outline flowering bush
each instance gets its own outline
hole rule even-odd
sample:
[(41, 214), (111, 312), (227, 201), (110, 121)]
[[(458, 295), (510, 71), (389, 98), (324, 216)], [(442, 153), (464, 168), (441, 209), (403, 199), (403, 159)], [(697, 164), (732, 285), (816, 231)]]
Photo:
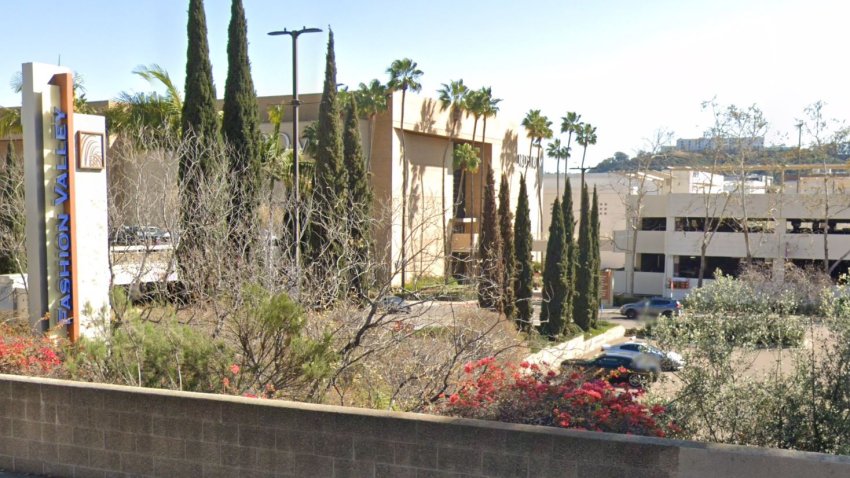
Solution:
[(647, 405), (636, 400), (644, 393), (642, 389), (616, 388), (604, 380), (584, 380), (579, 373), (568, 374), (542, 370), (537, 364), (502, 365), (490, 357), (466, 364), (464, 371), (466, 376), (459, 385), (457, 392), (444, 397), (435, 407), (435, 413), (447, 415), (586, 430), (663, 437), (680, 430), (667, 416), (664, 407)]
[(0, 322), (0, 373), (39, 376), (59, 376), (63, 370), (63, 356), (60, 346), (47, 336), (36, 337), (27, 330), (21, 330)]

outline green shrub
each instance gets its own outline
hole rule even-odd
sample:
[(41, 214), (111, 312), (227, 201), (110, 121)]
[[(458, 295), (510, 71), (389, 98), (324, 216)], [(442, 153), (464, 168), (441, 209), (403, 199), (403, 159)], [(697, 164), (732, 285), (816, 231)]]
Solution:
[(312, 338), (305, 331), (306, 317), (301, 307), (284, 293), (272, 294), (259, 285), (249, 285), (244, 292), (244, 304), (228, 323), (227, 334), (238, 345), (242, 372), (234, 384), (238, 391), (249, 391), (254, 394), (299, 399), (306, 388), (329, 375), (336, 358), (332, 350), (331, 335), (327, 333), (318, 338)]
[(781, 315), (800, 314), (808, 315), (819, 313), (824, 306), (824, 291), (831, 291), (833, 285), (829, 277), (819, 270), (801, 269), (789, 264), (786, 268), (783, 282), (774, 280), (771, 271), (754, 266), (743, 271), (737, 279), (717, 271), (714, 281), (690, 293), (684, 301), (685, 309), (700, 313), (723, 312), (733, 314), (770, 313)]
[(91, 339), (83, 338), (69, 348), (66, 363), (67, 370), (73, 379), (148, 387), (203, 392), (216, 392), (222, 390), (222, 380), (226, 377), (229, 366), (234, 363), (234, 353), (222, 341), (214, 339), (190, 326), (178, 323), (175, 318), (166, 318), (159, 322), (145, 321), (132, 314), (128, 314), (106, 339)]

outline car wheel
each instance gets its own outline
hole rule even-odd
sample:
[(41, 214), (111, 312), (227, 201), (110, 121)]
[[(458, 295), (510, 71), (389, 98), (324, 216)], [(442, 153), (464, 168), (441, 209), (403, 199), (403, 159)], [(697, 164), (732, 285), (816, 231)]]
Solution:
[(626, 311), (626, 314), (625, 314), (628, 319), (633, 320), (637, 318), (637, 311), (633, 309), (630, 309)]
[(633, 373), (628, 376), (628, 383), (632, 386), (638, 388), (643, 386), (645, 381), (643, 377), (641, 375), (634, 373)]
[(663, 358), (661, 362), (661, 367), (662, 371), (672, 371), (674, 370), (674, 366), (672, 362), (669, 358)]
[(672, 318), (672, 311), (667, 310), (662, 313), (662, 317), (663, 316), (666, 318)]

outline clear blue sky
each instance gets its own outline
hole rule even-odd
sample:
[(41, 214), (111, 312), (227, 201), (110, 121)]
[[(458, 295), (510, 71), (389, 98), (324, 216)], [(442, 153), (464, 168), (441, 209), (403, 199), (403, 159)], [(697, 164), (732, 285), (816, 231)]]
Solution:
[[(565, 111), (574, 110), (598, 127), (599, 143), (587, 152), (590, 165), (620, 150), (632, 155), (658, 127), (667, 127), (679, 137), (698, 137), (710, 122), (700, 103), (715, 96), (722, 104), (760, 105), (771, 124), (770, 142), (796, 144), (793, 125), (806, 105), (820, 99), (827, 102), (827, 116), (850, 119), (850, 93), (846, 55), (846, 23), (850, 7), (845, 2), (780, 0), (646, 1), (433, 1), (427, 2), (306, 0), (299, 2), (244, 0), (248, 21), (251, 61), (258, 95), (288, 94), (291, 90), (290, 45), (288, 38), (266, 36), (268, 31), (305, 25), (335, 29), (338, 81), (353, 86), (374, 78), (386, 80), (385, 69), (394, 58), (412, 57), (424, 72), (423, 93), (432, 94), (442, 83), (462, 77), (469, 86), (492, 86), (495, 96), (503, 98), (501, 115), (518, 122), (529, 108), (539, 108), (558, 124)], [(130, 73), (137, 65), (157, 63), (166, 68), (182, 88), (185, 64), (186, 1), (45, 0), (1, 1), (5, 47), (0, 55), (0, 106), (19, 105), (20, 98), (2, 85), (26, 61), (61, 62), (84, 76), (88, 99), (112, 99), (122, 91), (148, 91), (152, 87)], [(222, 95), (226, 69), (226, 36), (230, 0), (205, 1), (213, 68), (218, 94)], [(299, 39), (301, 91), (320, 90), (326, 36), (314, 35)]]

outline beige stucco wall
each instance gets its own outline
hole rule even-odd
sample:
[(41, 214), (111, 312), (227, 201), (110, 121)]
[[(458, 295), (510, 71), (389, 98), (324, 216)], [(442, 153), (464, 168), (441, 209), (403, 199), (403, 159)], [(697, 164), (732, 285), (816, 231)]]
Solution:
[[(396, 92), (390, 100), (390, 113), (394, 127), (389, 151), (383, 150), (378, 154), (379, 145), (375, 144), (377, 161), (385, 161), (389, 153), (391, 169), (389, 182), (393, 213), (391, 256), (394, 263), (400, 260), (402, 239), (401, 230), (401, 213), (403, 174), (402, 149), (402, 130), (408, 154), (410, 211), (408, 222), (408, 233), (412, 235), (407, 254), (412, 261), (407, 270), (410, 277), (419, 275), (438, 276), (443, 274), (442, 212), (445, 203), (447, 222), (446, 230), (451, 229), (453, 190), (452, 145), (461, 142), (471, 142), (475, 133), (475, 146), (482, 150), (483, 163), (477, 174), (467, 174), (466, 196), (472, 204), (467, 210), (467, 215), (480, 218), (481, 182), (491, 167), (498, 190), (502, 172), (507, 174), (510, 182), (511, 204), (515, 210), (518, 196), (521, 169), (517, 164), (517, 153), (523, 150), (525, 133), (518, 134), (516, 126), (497, 117), (488, 119), (485, 132), (482, 120), (476, 125), (473, 117), (463, 117), (456, 132), (451, 133), (448, 111), (440, 111), (439, 103), (435, 99), (413, 94), (406, 94), (404, 124), (401, 123), (401, 92)], [(529, 168), (529, 198), (532, 220), (532, 234), (537, 238), (539, 210), (535, 197), (537, 185), (535, 168)], [(479, 226), (477, 222), (471, 227), (476, 233)], [(384, 166), (373, 164), (373, 171)], [(445, 197), (443, 202), (443, 185), (445, 185)], [(400, 276), (395, 282), (400, 285)]]
[[(601, 267), (615, 269), (624, 267), (625, 255), (614, 246), (614, 232), (626, 229), (626, 207), (624, 201), (627, 197), (628, 189), (628, 179), (620, 173), (588, 173), (585, 178), (589, 191), (589, 196), (592, 201), (592, 188), (596, 185), (599, 202), (600, 243)], [(555, 174), (545, 173), (544, 181), (543, 238), (548, 240), (548, 232), (551, 222), (551, 211), (558, 189), (563, 196), (565, 178), (562, 173), (559, 180)], [(570, 173), (570, 180), (572, 191), (573, 210), (575, 219), (579, 221), (580, 213), (581, 189), (581, 174)], [(574, 232), (578, 235), (578, 227)]]

